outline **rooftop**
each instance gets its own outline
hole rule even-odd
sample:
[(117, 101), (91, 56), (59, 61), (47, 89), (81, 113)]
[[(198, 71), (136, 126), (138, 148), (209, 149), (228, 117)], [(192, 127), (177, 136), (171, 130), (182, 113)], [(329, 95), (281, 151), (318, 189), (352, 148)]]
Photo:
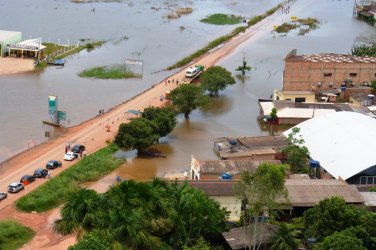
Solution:
[(14, 31), (10, 31), (0, 30), (0, 41), (6, 40), (7, 39), (15, 35), (17, 35), (21, 33), (21, 32)]
[(288, 57), (284, 58), (286, 62), (311, 62), (315, 63), (319, 62), (330, 63), (376, 63), (376, 57), (369, 57), (367, 56), (363, 57), (348, 55), (342, 54), (326, 53), (322, 53), (324, 54), (302, 55), (292, 55)]

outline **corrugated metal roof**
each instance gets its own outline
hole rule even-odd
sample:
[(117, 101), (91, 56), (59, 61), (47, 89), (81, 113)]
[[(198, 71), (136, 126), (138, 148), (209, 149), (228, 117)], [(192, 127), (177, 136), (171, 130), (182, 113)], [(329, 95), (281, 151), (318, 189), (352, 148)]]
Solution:
[(254, 172), (261, 163), (281, 164), (281, 161), (277, 160), (197, 160), (198, 163), (200, 168), (200, 173), (201, 175), (206, 173), (215, 174), (221, 174), (225, 172), (227, 172), (233, 174), (239, 174), (245, 171)]
[(365, 202), (366, 207), (367, 206), (371, 206), (376, 207), (376, 192), (360, 192), (360, 193), (363, 198)]
[(276, 135), (278, 136), (269, 136), (249, 137), (237, 138), (237, 140), (245, 146), (250, 149), (271, 148), (282, 148), (288, 145), (285, 137), (280, 135)]
[(370, 57), (366, 56), (364, 57), (354, 56), (346, 54), (322, 53), (324, 54), (302, 55), (293, 55), (289, 57), (286, 58), (285, 61), (290, 62), (303, 62), (322, 63), (376, 63), (376, 57)]

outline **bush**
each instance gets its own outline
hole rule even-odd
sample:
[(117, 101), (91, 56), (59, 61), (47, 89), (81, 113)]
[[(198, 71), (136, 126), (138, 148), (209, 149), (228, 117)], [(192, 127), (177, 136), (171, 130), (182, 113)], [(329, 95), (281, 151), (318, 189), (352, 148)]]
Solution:
[(0, 249), (5, 250), (11, 250), (18, 249), (26, 243), (34, 236), (35, 232), (29, 228), (25, 227), (14, 221), (10, 220), (2, 220), (4, 221), (0, 221)]
[(112, 155), (119, 149), (114, 143), (90, 155), (83, 158), (79, 162), (47, 182), (28, 194), (19, 199), (16, 204), (18, 208), (24, 211), (35, 211), (39, 212), (51, 209), (63, 203), (70, 194), (77, 191), (81, 183), (98, 180), (101, 177), (109, 173), (121, 165), (125, 160), (115, 159)]

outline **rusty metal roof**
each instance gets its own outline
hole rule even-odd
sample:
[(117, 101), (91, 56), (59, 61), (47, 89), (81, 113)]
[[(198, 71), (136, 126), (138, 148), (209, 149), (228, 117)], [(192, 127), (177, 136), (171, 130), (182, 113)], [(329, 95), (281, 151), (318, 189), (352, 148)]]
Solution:
[(362, 57), (343, 54), (325, 53), (321, 54), (303, 55), (293, 55), (284, 59), (287, 62), (302, 62), (321, 63), (372, 63), (376, 63), (376, 57), (372, 57), (366, 56)]

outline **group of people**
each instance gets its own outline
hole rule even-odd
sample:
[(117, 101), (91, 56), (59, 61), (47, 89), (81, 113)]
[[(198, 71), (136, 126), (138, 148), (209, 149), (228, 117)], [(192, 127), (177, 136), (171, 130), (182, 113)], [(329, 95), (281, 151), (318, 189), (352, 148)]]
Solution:
[(283, 5), (281, 8), (283, 14), (289, 14), (290, 10), (290, 6), (289, 5), (285, 7)]
[(104, 109), (100, 109), (99, 112), (99, 116), (104, 115)]
[[(171, 83), (174, 83), (175, 82), (174, 78), (171, 79), (169, 78), (165, 80), (165, 86), (166, 86)], [(176, 84), (179, 85), (179, 81), (180, 80), (176, 79)]]

